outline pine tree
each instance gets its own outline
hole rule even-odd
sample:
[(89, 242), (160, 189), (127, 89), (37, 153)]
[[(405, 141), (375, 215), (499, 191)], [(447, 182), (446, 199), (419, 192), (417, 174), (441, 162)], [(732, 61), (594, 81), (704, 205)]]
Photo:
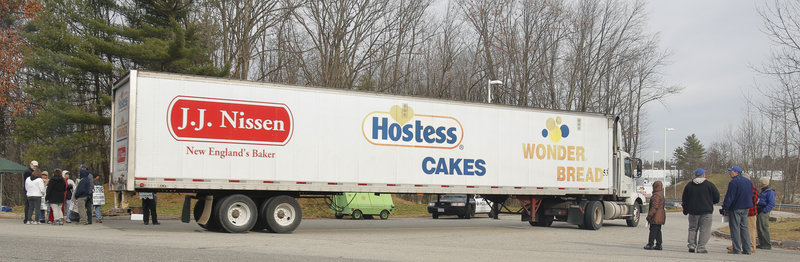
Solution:
[(684, 180), (693, 177), (694, 172), (697, 168), (701, 168), (705, 158), (705, 150), (703, 146), (694, 134), (686, 137), (682, 147), (678, 147), (674, 152), (674, 156), (677, 160), (678, 169), (682, 170)]
[(108, 167), (111, 90), (115, 81), (132, 69), (218, 75), (227, 71), (213, 68), (197, 35), (196, 25), (190, 24), (186, 18), (191, 9), (191, 1), (172, 0), (154, 1), (132, 1), (131, 6), (121, 6), (111, 0), (43, 0), (44, 10), (40, 16), (26, 25), (24, 36), (33, 47), (28, 54), (32, 62), (26, 70), (27, 85), (25, 89), (33, 109), (32, 113), (17, 119), (18, 127), (15, 137), (25, 145), (25, 159), (40, 159), (40, 167), (47, 168), (61, 167), (71, 169), (81, 163), (88, 164), (96, 172), (104, 175)]

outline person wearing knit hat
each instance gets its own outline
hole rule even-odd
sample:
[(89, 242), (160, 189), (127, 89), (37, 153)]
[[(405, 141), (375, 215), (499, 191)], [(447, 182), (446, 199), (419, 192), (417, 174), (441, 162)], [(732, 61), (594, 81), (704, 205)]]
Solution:
[(758, 212), (757, 219), (757, 233), (758, 239), (756, 248), (763, 249), (771, 249), (771, 243), (769, 231), (769, 221), (771, 209), (775, 206), (775, 191), (769, 186), (770, 180), (768, 177), (761, 177), (759, 180), (761, 189), (757, 207)]
[(689, 223), (688, 232), (688, 251), (696, 253), (708, 253), (706, 245), (710, 238), (714, 205), (720, 201), (720, 194), (715, 185), (706, 179), (706, 170), (699, 168), (694, 173), (695, 177), (692, 181), (686, 185), (682, 194), (682, 202), (683, 214), (688, 216)]

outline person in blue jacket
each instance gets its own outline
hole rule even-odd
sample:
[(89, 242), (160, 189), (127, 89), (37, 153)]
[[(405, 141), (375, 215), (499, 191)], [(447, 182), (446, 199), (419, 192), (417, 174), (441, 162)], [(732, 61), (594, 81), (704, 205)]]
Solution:
[(721, 212), (726, 213), (729, 217), (729, 225), (733, 249), (727, 253), (734, 254), (752, 254), (747, 220), (749, 208), (753, 206), (753, 185), (750, 180), (742, 176), (742, 169), (738, 166), (734, 166), (728, 169), (731, 180), (728, 186), (727, 192), (724, 199)]
[(92, 191), (92, 186), (93, 182), (88, 173), (80, 172), (80, 180), (74, 193), (75, 194), (74, 198), (78, 201), (78, 205), (80, 220), (80, 225), (87, 225), (90, 218), (87, 215), (87, 211), (86, 204)]
[(771, 180), (767, 177), (763, 177), (759, 180), (761, 188), (759, 200), (757, 207), (758, 214), (757, 217), (757, 223), (758, 243), (756, 248), (763, 249), (771, 249), (771, 243), (769, 229), (769, 221), (771, 209), (775, 206), (775, 192), (769, 185)]

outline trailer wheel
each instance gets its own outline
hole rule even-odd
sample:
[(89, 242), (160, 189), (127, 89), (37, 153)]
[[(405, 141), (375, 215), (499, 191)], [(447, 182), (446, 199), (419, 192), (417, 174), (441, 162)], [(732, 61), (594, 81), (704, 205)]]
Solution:
[(598, 201), (590, 201), (587, 205), (584, 216), (584, 229), (594, 230), (598, 230), (602, 227), (604, 215), (603, 214), (602, 204)]
[(261, 231), (266, 229), (269, 231), (266, 219), (267, 216), (265, 214), (266, 207), (271, 198), (266, 198), (261, 201), (257, 202), (259, 203), (258, 207), (259, 207), (258, 211), (257, 215), (258, 214), (255, 225), (251, 230), (252, 231)]
[(630, 218), (626, 219), (627, 226), (632, 227), (637, 227), (639, 223), (640, 219), (640, 214), (641, 206), (638, 202), (634, 204), (634, 216)]
[(222, 199), (216, 212), (221, 225), (224, 230), (231, 233), (241, 233), (246, 232), (255, 227), (257, 215), (257, 208), (253, 200), (247, 196), (239, 194), (235, 194), (226, 197)]
[(364, 218), (362, 211), (358, 210), (354, 210), (351, 215), (353, 220), (360, 220)]
[(386, 210), (382, 210), (380, 213), (380, 219), (383, 220), (387, 220), (389, 218), (390, 212)]
[(279, 233), (290, 233), (298, 227), (302, 218), (302, 211), (299, 204), (297, 202), (293, 197), (285, 195), (272, 197), (268, 202), (266, 210), (267, 228), (270, 232)]

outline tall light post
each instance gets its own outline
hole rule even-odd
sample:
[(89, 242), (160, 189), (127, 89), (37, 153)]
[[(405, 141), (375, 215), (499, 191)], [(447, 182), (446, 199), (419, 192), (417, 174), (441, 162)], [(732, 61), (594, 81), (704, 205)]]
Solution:
[(673, 131), (676, 129), (674, 128), (665, 128), (664, 131), (664, 165), (663, 163), (664, 168), (663, 169), (666, 175), (667, 165), (667, 131)]
[(654, 161), (654, 155), (661, 152), (657, 151), (652, 151), (651, 162), (651, 170), (655, 170), (654, 167), (655, 162)]
[(676, 171), (676, 165), (671, 165), (672, 169), (670, 172), (671, 179), (673, 188), (674, 195), (674, 199), (677, 199), (677, 181), (676, 174), (673, 174), (674, 171)]
[(489, 80), (487, 84), (487, 103), (491, 103), (492, 97), (491, 85), (502, 85), (503, 83), (502, 81), (498, 80)]

